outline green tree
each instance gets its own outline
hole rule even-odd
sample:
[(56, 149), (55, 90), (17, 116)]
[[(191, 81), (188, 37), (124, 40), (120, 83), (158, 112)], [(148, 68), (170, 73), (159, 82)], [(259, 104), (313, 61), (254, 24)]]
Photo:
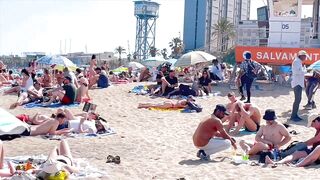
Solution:
[(152, 46), (151, 48), (150, 46), (149, 52), (152, 58), (153, 57), (154, 57), (158, 54), (159, 54), (158, 50), (159, 51), (156, 47)]
[(221, 53), (222, 53), (228, 50), (228, 41), (233, 39), (235, 36), (235, 28), (234, 24), (229, 21), (225, 18), (221, 19), (213, 26), (213, 34), (212, 34), (217, 40), (217, 47), (218, 47), (217, 51)]
[(167, 55), (168, 57), (168, 52), (166, 48), (165, 48), (161, 50), (161, 55), (162, 55), (164, 59), (168, 59)]
[(177, 59), (180, 57), (183, 50), (183, 44), (182, 40), (178, 37), (174, 38), (173, 38), (171, 42), (169, 42), (169, 46), (171, 49), (171, 54), (170, 56)]
[(122, 61), (121, 55), (125, 53), (126, 53), (124, 48), (122, 46), (118, 46), (115, 50), (115, 53), (119, 55), (118, 56), (119, 66), (121, 66), (121, 59)]

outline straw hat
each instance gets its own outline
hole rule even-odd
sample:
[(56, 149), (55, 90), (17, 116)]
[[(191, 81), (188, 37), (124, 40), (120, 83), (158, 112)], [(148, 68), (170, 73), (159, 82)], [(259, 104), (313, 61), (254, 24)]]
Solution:
[(319, 117), (319, 114), (315, 113), (312, 113), (310, 116), (309, 114), (307, 127), (311, 127), (312, 121)]

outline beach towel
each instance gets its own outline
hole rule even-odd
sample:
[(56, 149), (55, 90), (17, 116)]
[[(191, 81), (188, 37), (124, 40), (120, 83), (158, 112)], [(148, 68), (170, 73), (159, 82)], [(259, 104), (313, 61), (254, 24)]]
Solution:
[(18, 119), (13, 115), (7, 111), (1, 108), (0, 109), (0, 136), (5, 135), (15, 135), (23, 133), (28, 127), (28, 125), (20, 120)]
[(68, 107), (77, 107), (81, 104), (78, 103), (75, 103), (67, 105), (64, 105), (60, 103), (52, 103), (51, 105), (47, 106), (43, 106), (42, 103), (32, 102), (27, 104), (26, 103), (23, 107), (28, 109), (31, 108), (40, 108), (38, 107), (45, 108), (53, 108)]
[(185, 108), (161, 108), (157, 107), (159, 108), (148, 108), (149, 110), (156, 111), (181, 111)]
[(148, 90), (147, 86), (139, 85), (140, 86), (136, 86), (129, 92), (137, 94), (142, 95), (148, 94)]
[[(100, 178), (107, 177), (107, 173), (104, 171), (102, 171), (95, 167), (91, 165), (90, 166), (89, 160), (87, 160), (83, 158), (75, 158), (74, 161), (74, 166), (78, 168), (76, 169), (79, 169), (79, 173), (74, 173), (69, 176), (69, 179), (81, 179)], [(9, 157), (5, 158), (5, 161), (10, 161), (16, 166), (20, 164), (24, 164), (29, 160), (27, 159), (32, 158), (34, 163), (38, 164), (46, 162), (47, 156), (43, 155), (39, 155), (37, 156), (23, 156)], [(27, 174), (35, 179), (36, 177), (32, 174)], [(5, 164), (5, 168), (7, 168), (6, 162)]]
[(87, 138), (98, 137), (98, 138), (114, 134), (116, 134), (116, 133), (112, 128), (108, 128), (110, 129), (107, 129), (105, 133), (101, 133), (97, 134), (93, 133), (80, 133), (82, 134), (75, 133), (71, 133), (67, 135), (42, 135), (41, 137), (44, 139), (55, 140), (59, 140), (69, 138)]

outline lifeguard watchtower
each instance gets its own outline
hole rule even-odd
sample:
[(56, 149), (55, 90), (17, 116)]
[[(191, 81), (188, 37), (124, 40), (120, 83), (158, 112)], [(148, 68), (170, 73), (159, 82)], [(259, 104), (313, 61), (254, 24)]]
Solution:
[(135, 15), (137, 19), (136, 28), (136, 33), (135, 52), (136, 57), (140, 60), (140, 61), (146, 59), (148, 56), (148, 52), (150, 48), (151, 47), (155, 47), (156, 27), (156, 20), (159, 16), (159, 4), (155, 2), (148, 0), (143, 0), (139, 1), (134, 1), (135, 5), (134, 15)]

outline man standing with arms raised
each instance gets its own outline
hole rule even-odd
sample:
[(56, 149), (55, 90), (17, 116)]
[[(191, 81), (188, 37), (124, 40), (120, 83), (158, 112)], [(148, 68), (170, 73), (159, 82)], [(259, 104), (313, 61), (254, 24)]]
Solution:
[(200, 122), (193, 136), (193, 140), (194, 144), (199, 150), (197, 153), (197, 157), (198, 157), (203, 160), (208, 160), (210, 159), (210, 155), (227, 149), (232, 145), (235, 149), (237, 148), (235, 143), (236, 143), (234, 139), (230, 137), (224, 129), (221, 120), (225, 115), (229, 115), (224, 105), (218, 104), (215, 109), (212, 115), (204, 120)]
[(304, 83), (306, 70), (304, 66), (302, 64), (305, 59), (306, 59), (307, 55), (306, 51), (302, 50), (301, 49), (298, 53), (297, 57), (295, 59), (292, 64), (292, 78), (291, 85), (294, 91), (295, 98), (294, 101), (292, 109), (292, 112), (290, 120), (295, 121), (300, 121), (303, 119), (302, 118), (298, 116), (298, 112), (300, 103), (301, 102), (302, 90), (304, 87)]

